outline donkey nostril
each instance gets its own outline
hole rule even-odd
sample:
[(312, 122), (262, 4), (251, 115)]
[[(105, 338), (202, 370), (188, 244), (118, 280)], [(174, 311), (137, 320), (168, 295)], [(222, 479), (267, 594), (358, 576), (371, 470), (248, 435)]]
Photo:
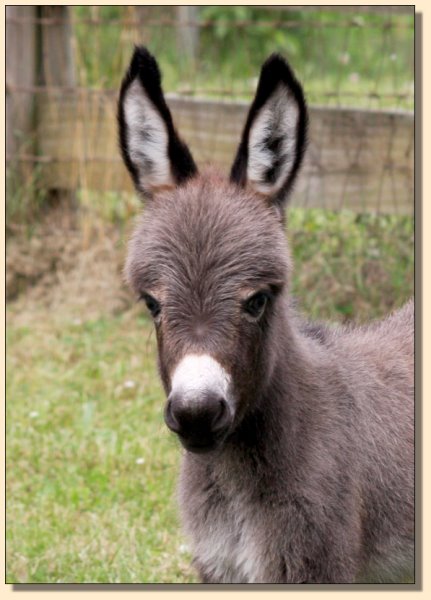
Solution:
[(229, 417), (229, 412), (227, 403), (224, 398), (220, 398), (213, 417), (211, 426), (214, 432), (223, 428), (227, 422)]
[(172, 403), (172, 399), (168, 399), (165, 409), (165, 415), (164, 413), (165, 422), (169, 429), (176, 433), (180, 432), (180, 426), (174, 414)]

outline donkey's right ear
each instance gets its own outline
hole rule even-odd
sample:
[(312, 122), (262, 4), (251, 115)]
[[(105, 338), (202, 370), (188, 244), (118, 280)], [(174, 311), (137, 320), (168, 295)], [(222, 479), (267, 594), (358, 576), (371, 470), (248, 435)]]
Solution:
[(181, 140), (175, 130), (170, 112), (165, 100), (161, 85), (161, 75), (156, 61), (145, 47), (136, 47), (128, 70), (121, 85), (118, 108), (119, 138), (123, 159), (139, 192), (151, 195), (162, 189), (179, 185), (197, 173), (197, 168), (188, 147)]

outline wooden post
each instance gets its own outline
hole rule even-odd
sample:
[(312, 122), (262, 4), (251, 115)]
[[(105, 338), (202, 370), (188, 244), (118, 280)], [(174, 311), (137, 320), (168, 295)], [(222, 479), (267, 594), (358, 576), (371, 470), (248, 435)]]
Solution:
[(72, 49), (72, 33), (69, 10), (68, 6), (48, 5), (50, 6), (39, 6), (40, 16), (43, 20), (41, 24), (41, 63), (40, 84), (50, 86), (73, 87), (76, 85), (75, 67)]
[(16, 158), (20, 151), (30, 154), (34, 154), (34, 138), (35, 100), (34, 87), (37, 81), (36, 60), (36, 6), (27, 6), (7, 5), (6, 10), (6, 155), (9, 172), (15, 171), (19, 172), (20, 177), (32, 171), (32, 164), (20, 162)]
[(177, 6), (177, 36), (180, 55), (184, 54), (191, 62), (192, 64), (195, 62), (198, 46), (198, 38), (199, 32), (197, 24), (198, 6)]
[[(49, 5), (38, 7), (39, 15), (41, 19), (40, 32), (40, 45), (39, 52), (40, 56), (39, 79), (39, 84), (47, 87), (49, 96), (58, 98), (66, 92), (60, 88), (66, 88), (70, 90), (76, 86), (76, 75), (73, 52), (72, 39), (72, 31), (69, 6)], [(48, 200), (51, 205), (62, 203), (72, 206), (76, 206), (76, 190), (57, 187), (48, 190)], [(73, 138), (68, 142), (73, 145)]]

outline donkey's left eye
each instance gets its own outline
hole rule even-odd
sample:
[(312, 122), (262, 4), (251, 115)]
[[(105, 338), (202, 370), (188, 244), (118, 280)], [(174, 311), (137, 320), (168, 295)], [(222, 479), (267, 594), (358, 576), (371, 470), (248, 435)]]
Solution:
[(262, 292), (258, 292), (248, 299), (245, 303), (244, 308), (247, 313), (254, 318), (259, 318), (263, 313), (266, 307), (268, 300), (268, 294)]
[(153, 297), (150, 294), (144, 293), (141, 296), (141, 298), (145, 303), (152, 316), (155, 318), (159, 315), (161, 308), (159, 302)]

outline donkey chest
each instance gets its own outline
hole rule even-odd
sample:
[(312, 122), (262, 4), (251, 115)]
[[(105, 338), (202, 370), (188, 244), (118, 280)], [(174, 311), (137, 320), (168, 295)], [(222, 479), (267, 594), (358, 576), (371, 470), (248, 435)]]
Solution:
[(234, 498), (226, 497), (218, 493), (216, 497), (209, 495), (200, 504), (199, 510), (188, 516), (189, 530), (191, 534), (195, 557), (211, 579), (218, 582), (233, 583), (249, 583), (263, 581), (262, 569), (265, 550), (262, 540), (259, 513), (247, 497), (241, 496)]

